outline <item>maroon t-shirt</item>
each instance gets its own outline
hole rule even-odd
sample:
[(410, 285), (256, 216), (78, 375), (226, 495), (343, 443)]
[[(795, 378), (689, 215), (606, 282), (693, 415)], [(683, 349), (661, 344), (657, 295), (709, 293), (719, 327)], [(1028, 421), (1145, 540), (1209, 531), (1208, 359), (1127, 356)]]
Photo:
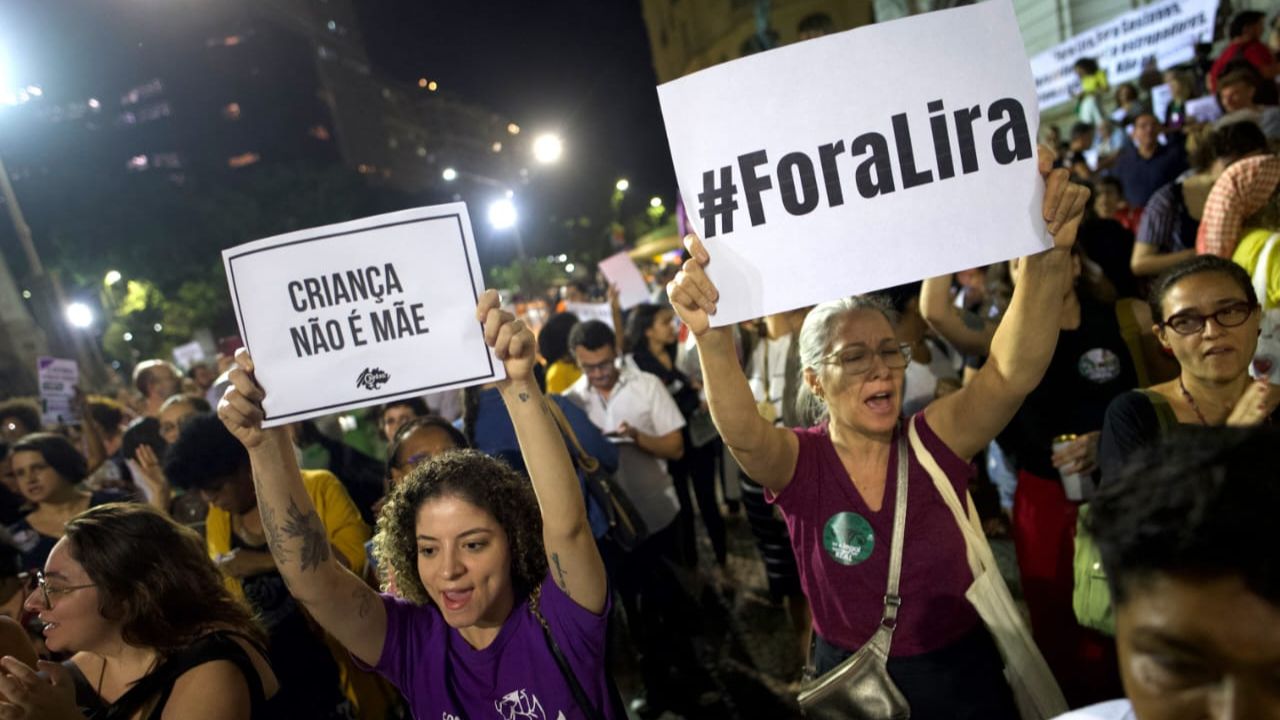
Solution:
[[(780, 494), (767, 496), (781, 508), (787, 523), (803, 589), (810, 602), (815, 632), (832, 644), (852, 651), (870, 639), (881, 619), (887, 582), (897, 486), (896, 433), (890, 459), (884, 497), (879, 511), (871, 511), (858, 492), (838, 456), (825, 425), (794, 430), (800, 444), (794, 478)], [(965, 542), (955, 519), (909, 447), (907, 515), (899, 593), (902, 599), (890, 655), (909, 656), (937, 650), (954, 642), (974, 628), (980, 618), (964, 596), (973, 579), (967, 559)], [(974, 472), (972, 464), (955, 455), (934, 433), (920, 413), (912, 417), (921, 439), (952, 483), (967, 510), (966, 491)]]

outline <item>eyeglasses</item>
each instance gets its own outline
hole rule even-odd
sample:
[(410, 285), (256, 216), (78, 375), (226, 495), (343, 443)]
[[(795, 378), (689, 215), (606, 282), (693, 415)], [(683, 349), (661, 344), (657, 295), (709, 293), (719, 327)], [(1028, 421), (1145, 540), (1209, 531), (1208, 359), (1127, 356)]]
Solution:
[(890, 369), (903, 369), (910, 363), (910, 344), (900, 344), (893, 346), (882, 346), (880, 350), (876, 351), (863, 347), (842, 349), (827, 356), (820, 361), (821, 364), (840, 365), (844, 373), (851, 375), (855, 375), (867, 373), (873, 368), (876, 357), (879, 357), (886, 367)]
[(1222, 327), (1237, 327), (1245, 323), (1254, 311), (1254, 306), (1247, 302), (1239, 302), (1227, 306), (1207, 315), (1191, 312), (1180, 313), (1165, 320), (1160, 324), (1171, 328), (1180, 335), (1189, 335), (1201, 332), (1209, 319), (1213, 319), (1216, 324)]
[(584, 374), (593, 374), (614, 368), (616, 358), (611, 358), (598, 363), (588, 364), (579, 362), (579, 367)]
[(43, 597), (45, 610), (53, 610), (53, 598), (68, 594), (74, 591), (97, 586), (94, 584), (86, 584), (62, 587), (50, 585), (42, 571), (35, 570), (35, 579)]

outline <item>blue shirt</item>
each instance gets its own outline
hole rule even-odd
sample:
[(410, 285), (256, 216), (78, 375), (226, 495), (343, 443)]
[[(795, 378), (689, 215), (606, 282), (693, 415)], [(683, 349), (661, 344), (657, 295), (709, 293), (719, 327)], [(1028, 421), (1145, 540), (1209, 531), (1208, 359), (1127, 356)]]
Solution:
[[(502, 458), (515, 465), (522, 462), (515, 430), (499, 391), (495, 387), (479, 391), (474, 432), (474, 448), (489, 455)], [(560, 407), (583, 448), (610, 472), (616, 471), (618, 464), (618, 450), (590, 420), (584, 411), (562, 396), (548, 396)], [(607, 516), (587, 491), (584, 478), (579, 471), (579, 477), (587, 507), (589, 522), (595, 539), (602, 538), (609, 528)], [(572, 458), (575, 450), (566, 442), (566, 447)]]
[(1188, 167), (1183, 136), (1176, 134), (1171, 134), (1168, 145), (1158, 145), (1151, 158), (1143, 158), (1135, 146), (1129, 146), (1120, 152), (1112, 173), (1121, 182), (1126, 200), (1130, 207), (1143, 208), (1157, 189), (1177, 179)]

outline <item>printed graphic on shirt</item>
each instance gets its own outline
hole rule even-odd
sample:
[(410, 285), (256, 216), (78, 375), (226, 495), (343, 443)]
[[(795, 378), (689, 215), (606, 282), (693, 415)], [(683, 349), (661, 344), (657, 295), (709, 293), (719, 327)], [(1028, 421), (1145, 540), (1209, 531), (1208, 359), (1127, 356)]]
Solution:
[(868, 521), (859, 514), (852, 512), (843, 512), (835, 514), (828, 520), (824, 528), (822, 542), (829, 556), (838, 563), (851, 566), (859, 564), (871, 556), (875, 543), (874, 533)]
[(1081, 355), (1078, 361), (1078, 370), (1081, 376), (1093, 382), (1100, 384), (1110, 382), (1118, 378), (1122, 371), (1120, 358), (1112, 351), (1106, 348), (1094, 348)]
[[(537, 697), (524, 689), (520, 689), (507, 694), (495, 702), (495, 706), (502, 720), (548, 720), (548, 717)], [(564, 712), (558, 712), (555, 720), (565, 720)]]

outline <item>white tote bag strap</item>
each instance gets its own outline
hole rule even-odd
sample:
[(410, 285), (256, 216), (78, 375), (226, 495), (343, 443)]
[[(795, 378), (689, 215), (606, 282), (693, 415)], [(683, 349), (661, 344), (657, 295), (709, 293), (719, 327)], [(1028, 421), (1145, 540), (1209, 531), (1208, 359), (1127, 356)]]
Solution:
[(1068, 711), (1067, 703), (1051, 671), (1033, 640), (1027, 623), (1016, 606), (1000, 573), (971, 497), (967, 496), (969, 512), (965, 512), (951, 482), (920, 438), (916, 425), (920, 421), (918, 415), (909, 422), (909, 436), (916, 460), (928, 473), (940, 495), (950, 510), (965, 540), (968, 560), (976, 580), (965, 595), (987, 626), (1005, 661), (1005, 672), (1023, 720), (1048, 720)]
[(1254, 268), (1252, 275), (1253, 286), (1259, 302), (1264, 310), (1271, 310), (1275, 306), (1268, 301), (1268, 292), (1271, 257), (1280, 241), (1280, 233), (1272, 235), (1267, 239)]

